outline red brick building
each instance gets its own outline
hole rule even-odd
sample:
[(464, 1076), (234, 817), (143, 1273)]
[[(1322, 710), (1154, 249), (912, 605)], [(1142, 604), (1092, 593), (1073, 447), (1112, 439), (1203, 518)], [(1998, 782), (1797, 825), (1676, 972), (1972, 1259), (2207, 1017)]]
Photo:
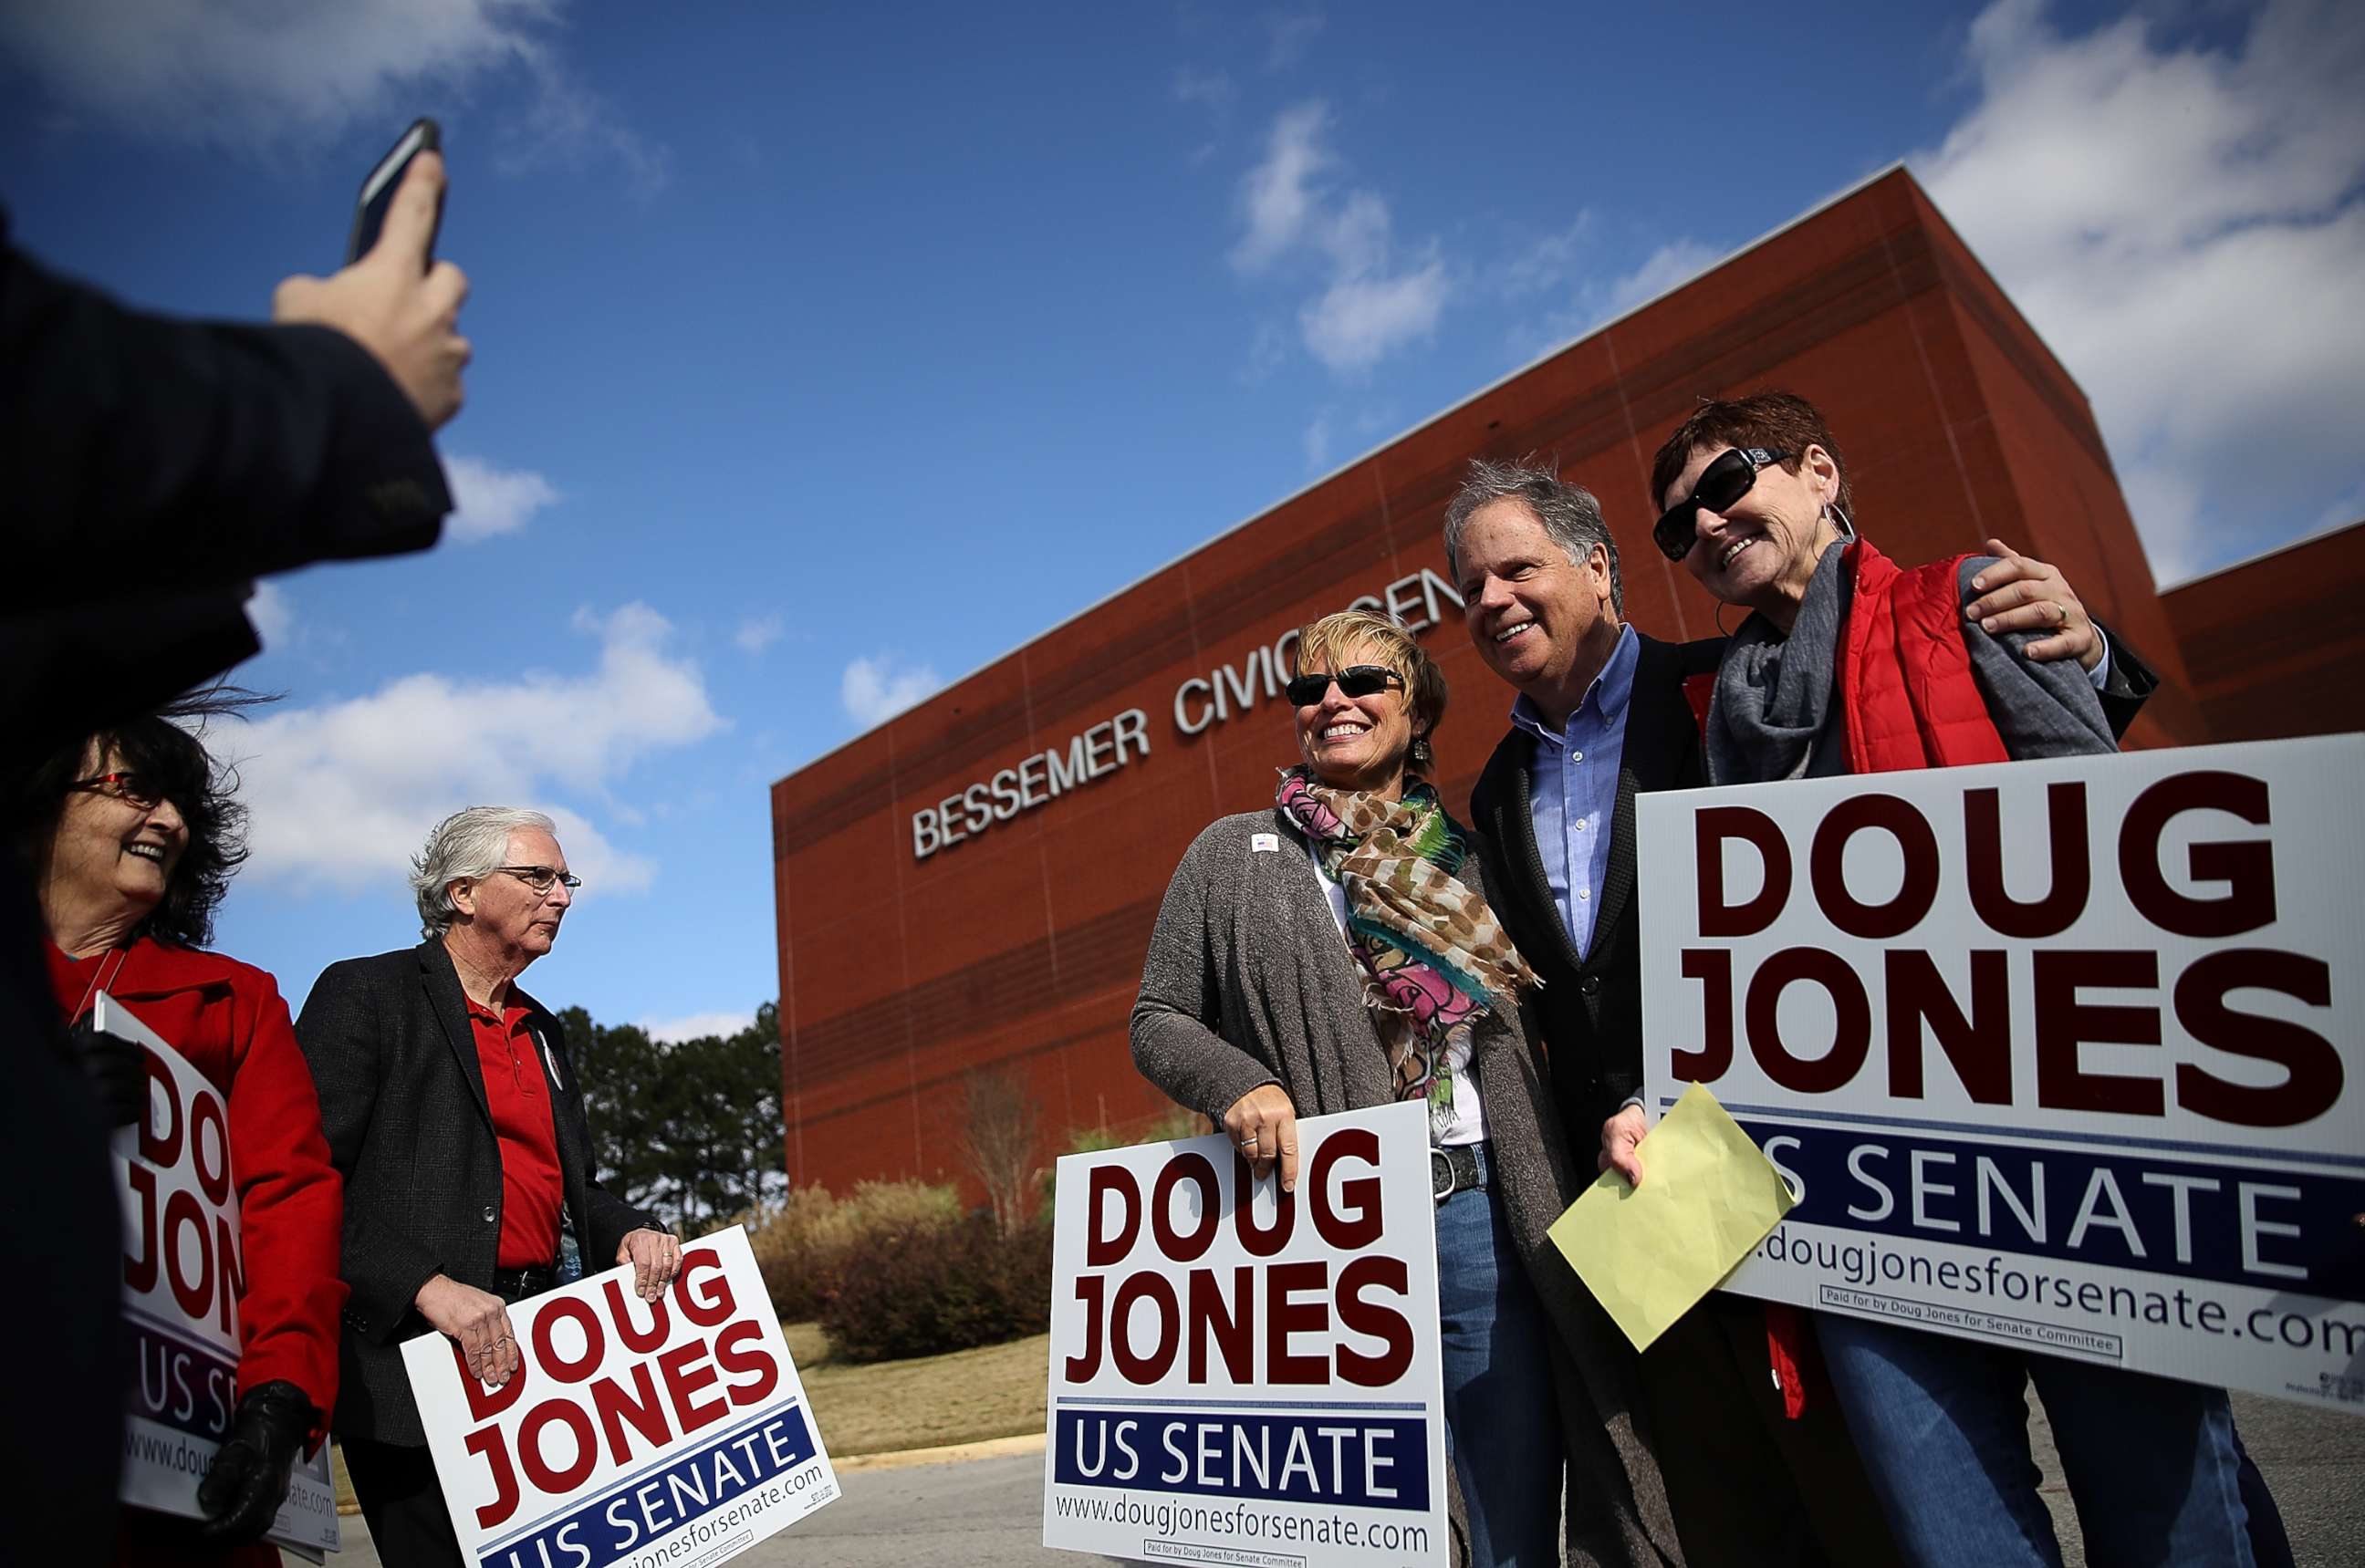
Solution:
[(1620, 541), (1630, 620), (1670, 639), (1711, 634), (1717, 607), (1648, 542), (1650, 454), (1699, 396), (1785, 386), (1821, 404), (1843, 443), (1865, 532), (1904, 562), (1956, 554), (1995, 534), (2062, 566), (2090, 605), (2160, 670), (2167, 684), (2131, 737), (2136, 744), (2194, 743), (2211, 736), (2085, 397), (1905, 172), (1889, 173), (1733, 256), (1716, 269), (1443, 414), (773, 786), (788, 1164), (792, 1182), (843, 1188), (868, 1176), (953, 1177), (966, 1070), (1003, 1066), (1026, 1075), (1050, 1144), (1070, 1129), (1136, 1123), (1165, 1103), (1131, 1069), (1125, 1030), (1158, 903), (1182, 851), (1209, 820), (1269, 801), (1277, 767), (1296, 759), (1274, 644), (1305, 621), (1362, 599), (1397, 612), (1444, 666), (1454, 700), (1439, 737), (1440, 782), (1459, 813), (1511, 700), (1466, 643), (1438, 543), (1440, 517), (1470, 456), (1554, 453), (1564, 476), (1599, 494)]
[(2179, 586), (2161, 595), (2208, 733), (2214, 741), (2245, 741), (2311, 734), (2365, 732), (2365, 618), (2357, 608), (2365, 599), (2365, 522), (2306, 540)]

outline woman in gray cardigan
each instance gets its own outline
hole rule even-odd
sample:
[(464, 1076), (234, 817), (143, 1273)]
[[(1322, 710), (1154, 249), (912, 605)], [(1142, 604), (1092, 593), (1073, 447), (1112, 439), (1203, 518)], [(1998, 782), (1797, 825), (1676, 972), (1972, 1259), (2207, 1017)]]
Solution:
[(1217, 820), (1189, 848), (1163, 901), (1131, 1023), (1132, 1053), (1142, 1074), (1177, 1102), (1220, 1123), (1261, 1178), (1277, 1165), (1284, 1187), (1296, 1181), (1296, 1118), (1419, 1099), (1430, 1114), (1445, 1405), (1458, 1528), (1472, 1563), (1547, 1568), (1563, 1558), (1593, 1564), (1680, 1563), (1658, 1471), (1633, 1424), (1633, 1358), (1544, 1234), (1579, 1183), (1519, 1016), (1516, 990), (1534, 978), (1488, 909), (1467, 837), (1422, 777), (1447, 697), (1440, 671), (1406, 632), (1385, 617), (1351, 610), (1317, 621), (1300, 633), (1290, 694), (1303, 764), (1285, 772), (1272, 808)]

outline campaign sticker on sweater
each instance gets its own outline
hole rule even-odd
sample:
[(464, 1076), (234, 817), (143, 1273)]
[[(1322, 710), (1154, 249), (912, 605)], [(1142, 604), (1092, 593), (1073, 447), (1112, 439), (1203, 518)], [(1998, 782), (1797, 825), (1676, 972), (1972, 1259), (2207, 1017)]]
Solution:
[(1298, 1187), (1284, 1194), (1275, 1174), (1259, 1182), (1223, 1134), (1060, 1159), (1058, 1170), (1043, 1536), (1045, 1546), (1148, 1562), (1303, 1568), (1393, 1568), (1446, 1562), (1449, 1550), (1435, 1244), (1426, 1107), (1405, 1102), (1372, 1110), (1298, 1120)]
[(1707, 1084), (1783, 1174), (1799, 1201), (1724, 1282), (1739, 1293), (2012, 1348), (2365, 1413), (2365, 839), (2354, 805), (2365, 736), (2339, 736), (1868, 775), (1651, 795), (1640, 801), (1638, 867), (1648, 1103), (1664, 1108), (1693, 1081)]
[(465, 1369), (456, 1340), (432, 1332), (400, 1347), (448, 1509), (466, 1561), (494, 1568), (600, 1568), (615, 1562), (717, 1562), (763, 1540), (837, 1497), (840, 1490), (744, 1230), (735, 1226), (684, 1247), (680, 1273), (655, 1303), (640, 1299), (627, 1263), (511, 1306), (508, 1314), (523, 1364), (501, 1388), (489, 1388)]
[[(243, 1281), (237, 1189), (230, 1159), (228, 1108), (222, 1094), (187, 1059), (110, 994), (95, 997), (93, 1021), (99, 1030), (139, 1043), (146, 1051), (149, 1098), (144, 1118), (114, 1135), (112, 1159), (125, 1227), (123, 1314), (134, 1367), (127, 1390), (127, 1428), (120, 1498), (127, 1505), (182, 1518), (202, 1518), (196, 1493), (235, 1414), (241, 1342), (238, 1301)], [(316, 1561), (341, 1542), (326, 1444), (298, 1466), (267, 1539)]]

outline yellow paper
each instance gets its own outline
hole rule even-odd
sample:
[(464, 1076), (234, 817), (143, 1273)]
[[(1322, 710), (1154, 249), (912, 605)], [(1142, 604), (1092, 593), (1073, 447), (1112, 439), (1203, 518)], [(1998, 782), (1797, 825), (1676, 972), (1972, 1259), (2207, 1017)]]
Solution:
[(1728, 1274), (1796, 1203), (1776, 1169), (1706, 1088), (1695, 1082), (1639, 1145), (1643, 1183), (1633, 1189), (1616, 1172), (1605, 1172), (1550, 1226), (1550, 1238), (1639, 1350), (1646, 1347)]

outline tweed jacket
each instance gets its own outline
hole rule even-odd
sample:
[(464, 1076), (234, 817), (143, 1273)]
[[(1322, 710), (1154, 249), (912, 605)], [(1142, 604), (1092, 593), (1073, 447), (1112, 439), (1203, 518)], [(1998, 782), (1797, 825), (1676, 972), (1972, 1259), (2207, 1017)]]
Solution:
[[(1322, 1114), (1386, 1104), (1394, 1099), (1391, 1069), (1364, 1004), (1362, 974), (1339, 935), (1319, 873), (1292, 822), (1273, 809), (1220, 818), (1195, 839), (1174, 876), (1160, 911), (1131, 1023), (1132, 1055), (1144, 1076), (1181, 1104), (1217, 1119), (1241, 1095), (1265, 1082), (1281, 1085), (1300, 1114)], [(1545, 1237), (1580, 1184), (1525, 1031), (1515, 1012), (1491, 1012), (1476, 1030), (1472, 1060), (1489, 1133), (1497, 1188), (1532, 1282), (1557, 1327), (1553, 1372), (1570, 1469), (1566, 1525), (1572, 1563), (1671, 1565), (1682, 1562), (1658, 1469), (1637, 1426), (1635, 1359), (1625, 1341)], [(1465, 883), (1485, 891), (1475, 857), (1461, 871)], [(1259, 834), (1278, 834), (1278, 850), (1254, 847)]]
[[(341, 1388), (331, 1429), (356, 1438), (416, 1446), (425, 1439), (398, 1346), (431, 1327), (412, 1305), (418, 1290), (438, 1272), (479, 1289), (492, 1288), (503, 1198), (502, 1168), (477, 1051), (456, 969), (440, 939), (331, 966), (316, 981), (296, 1026), (318, 1091), (331, 1159), (346, 1183), (341, 1267), (352, 1292), (342, 1317)], [(522, 991), (513, 993), (542, 1048), (564, 1185), (565, 1215), (589, 1270), (608, 1265), (629, 1231), (658, 1225), (653, 1217), (599, 1187), (591, 1169), (589, 1133), (577, 1083), (556, 1018)]]

